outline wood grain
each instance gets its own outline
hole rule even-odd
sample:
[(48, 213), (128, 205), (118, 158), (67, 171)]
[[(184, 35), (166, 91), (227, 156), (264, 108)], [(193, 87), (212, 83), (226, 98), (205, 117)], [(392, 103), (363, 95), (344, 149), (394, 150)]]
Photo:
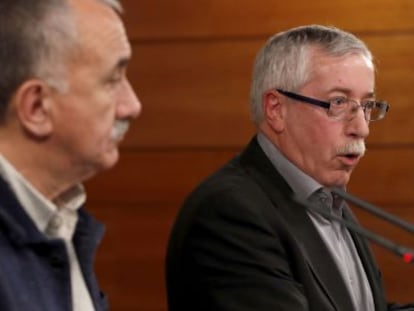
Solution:
[[(412, 72), (414, 65), (414, 0), (308, 1), (301, 0), (287, 1), (263, 0), (259, 3), (248, 0), (122, 0), (126, 11), (124, 17), (134, 53), (129, 68), (129, 77), (143, 104), (143, 114), (134, 124), (122, 146), (121, 162), (115, 168), (86, 183), (89, 196), (89, 210), (107, 225), (107, 234), (97, 256), (97, 271), (114, 311), (166, 311), (164, 280), (164, 263), (165, 249), (171, 224), (185, 197), (199, 182), (240, 151), (255, 132), (250, 120), (248, 101), (252, 66), (257, 52), (271, 34), (294, 26), (317, 23), (330, 24), (353, 32), (364, 40), (374, 53), (377, 67), (377, 95), (391, 104), (390, 112), (384, 120), (372, 124), (367, 154), (356, 170), (348, 187), (349, 191), (414, 223), (414, 121), (414, 76)], [(411, 301), (414, 290), (410, 277), (414, 267), (403, 264), (398, 258), (376, 246), (372, 246), (382, 268), (388, 294), (390, 300)], [(355, 209), (363, 225), (408, 246), (414, 247), (413, 237)]]
[(133, 39), (150, 40), (189, 38), (223, 37), (269, 35), (281, 30), (303, 24), (311, 24), (315, 23), (330, 24), (355, 32), (404, 32), (414, 30), (414, 3), (410, 0), (397, 0), (391, 2), (387, 0), (337, 1), (303, 1), (299, 0), (291, 1), (263, 0), (258, 4), (254, 4), (249, 0), (200, 0), (196, 1), (186, 0), (123, 0), (126, 11), (125, 18), (129, 33)]
[[(238, 153), (238, 149), (230, 149), (226, 150), (182, 150), (170, 151), (166, 150), (154, 151), (130, 152), (124, 153), (119, 164), (113, 169), (93, 179), (86, 184), (89, 196), (94, 202), (106, 202), (126, 204), (158, 204), (162, 203), (179, 204), (190, 191), (203, 179), (225, 163), (234, 155)], [(373, 203), (389, 205), (393, 203), (397, 205), (414, 205), (414, 195), (412, 190), (414, 183), (413, 165), (414, 153), (414, 148), (388, 149), (371, 148), (368, 145), (368, 152), (354, 172), (348, 187), (349, 191)]]
[[(249, 106), (249, 94), (252, 66), (256, 52), (263, 43), (263, 40), (237, 40), (233, 41), (206, 41), (197, 42), (148, 44), (134, 46), (135, 53), (129, 71), (131, 81), (141, 99), (143, 106), (143, 115), (135, 121), (124, 145), (131, 148), (200, 147), (241, 147), (255, 130), (250, 121)], [(371, 134), (367, 141), (376, 144), (402, 145), (414, 144), (414, 88), (414, 76), (411, 71), (414, 66), (414, 58), (410, 56), (414, 48), (414, 35), (387, 36), (369, 35), (363, 38), (374, 52), (377, 69), (377, 96), (390, 102), (391, 108), (385, 119), (371, 124)]]

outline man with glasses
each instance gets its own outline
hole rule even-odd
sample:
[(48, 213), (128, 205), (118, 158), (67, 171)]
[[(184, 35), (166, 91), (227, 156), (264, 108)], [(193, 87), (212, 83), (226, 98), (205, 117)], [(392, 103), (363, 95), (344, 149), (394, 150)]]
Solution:
[(328, 190), (332, 187), (346, 187), (353, 170), (365, 152), (365, 139), (369, 133), (369, 123), (383, 118), (389, 109), (388, 104), (375, 98), (375, 82), (372, 55), (364, 43), (353, 35), (333, 27), (311, 25), (288, 30), (271, 37), (256, 57), (251, 92), (251, 104), (252, 118), (257, 128), (257, 134), (242, 153), (202, 183), (187, 199), (171, 231), (166, 264), (169, 311), (201, 310), (218, 311), (300, 311), (304, 310), (325, 311), (361, 311), (414, 310), (413, 306), (400, 306), (386, 303), (379, 271), (366, 242), (337, 222), (308, 210), (293, 199), (298, 198), (324, 209), (328, 213), (356, 222), (346, 203)]

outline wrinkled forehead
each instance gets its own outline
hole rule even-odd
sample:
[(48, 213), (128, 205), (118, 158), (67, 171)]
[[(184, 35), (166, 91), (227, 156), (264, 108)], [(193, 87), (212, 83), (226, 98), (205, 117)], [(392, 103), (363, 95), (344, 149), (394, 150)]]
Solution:
[(326, 53), (325, 51), (318, 49), (308, 49), (306, 60), (306, 70), (308, 78), (308, 82), (319, 75), (331, 75), (336, 77), (346, 73), (352, 74), (354, 71), (356, 75), (362, 70), (372, 73), (372, 75), (366, 75), (373, 79), (375, 76), (375, 66), (371, 57), (363, 51), (357, 50), (349, 51), (345, 53), (338, 54)]
[(77, 30), (77, 37), (74, 50), (69, 57), (69, 79), (72, 83), (76, 83), (86, 77), (89, 79), (98, 79), (95, 81), (103, 81), (109, 77), (118, 68), (125, 69), (129, 59), (131, 58), (131, 48), (120, 16), (110, 7), (97, 0), (69, 0), (73, 2), (73, 12), (75, 27)]
[(115, 24), (123, 30), (123, 24), (120, 18), (118, 9), (106, 1), (102, 0), (68, 0), (69, 7), (72, 9), (73, 16), (77, 24), (81, 27), (88, 25), (92, 26), (96, 23), (99, 23), (98, 27), (101, 26), (101, 23), (108, 23), (104, 26), (106, 27), (111, 24)]
[(346, 93), (349, 96), (360, 98), (370, 96), (375, 93), (375, 74), (372, 61), (362, 54), (352, 54), (339, 57), (320, 57), (315, 59), (313, 68), (310, 73), (308, 82), (303, 86), (324, 93), (329, 93), (335, 91)]
[(327, 50), (323, 47), (316, 45), (310, 45), (305, 49), (306, 57), (309, 60), (308, 65), (310, 70), (311, 70), (318, 66), (321, 62), (325, 61), (338, 62), (344, 62), (349, 59), (362, 59), (367, 66), (375, 70), (375, 65), (373, 61), (372, 56), (370, 52), (362, 49), (353, 48), (341, 50)]
[(124, 25), (118, 13), (111, 7), (101, 1), (95, 0), (70, 0), (73, 4), (74, 19), (78, 33), (78, 41), (82, 50), (88, 51), (91, 49), (108, 51), (130, 55), (131, 51), (130, 45), (127, 36)]

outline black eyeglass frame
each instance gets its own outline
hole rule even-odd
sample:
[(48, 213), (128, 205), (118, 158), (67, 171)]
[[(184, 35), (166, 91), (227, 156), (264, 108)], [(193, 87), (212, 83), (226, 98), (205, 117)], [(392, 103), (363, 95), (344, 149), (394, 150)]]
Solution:
[[(302, 95), (295, 93), (276, 88), (277, 91), (282, 94), (289, 98), (303, 102), (321, 107), (329, 110), (331, 103)], [(383, 111), (384, 111), (383, 115), (381, 118), (367, 121), (375, 121), (380, 120), (384, 118), (390, 107), (388, 103), (384, 101), (372, 101), (375, 103), (376, 107), (378, 107)], [(360, 105), (364, 112), (365, 112), (365, 110), (366, 106)], [(385, 105), (385, 110), (384, 108)]]

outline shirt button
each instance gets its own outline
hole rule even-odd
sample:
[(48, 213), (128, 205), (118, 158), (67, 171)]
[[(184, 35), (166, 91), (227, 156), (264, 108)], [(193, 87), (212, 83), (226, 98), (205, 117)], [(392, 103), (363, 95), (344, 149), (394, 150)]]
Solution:
[(49, 222), (48, 229), (52, 231), (55, 231), (59, 229), (63, 223), (63, 220), (61, 216), (57, 215), (56, 215), (52, 217), (52, 218)]

